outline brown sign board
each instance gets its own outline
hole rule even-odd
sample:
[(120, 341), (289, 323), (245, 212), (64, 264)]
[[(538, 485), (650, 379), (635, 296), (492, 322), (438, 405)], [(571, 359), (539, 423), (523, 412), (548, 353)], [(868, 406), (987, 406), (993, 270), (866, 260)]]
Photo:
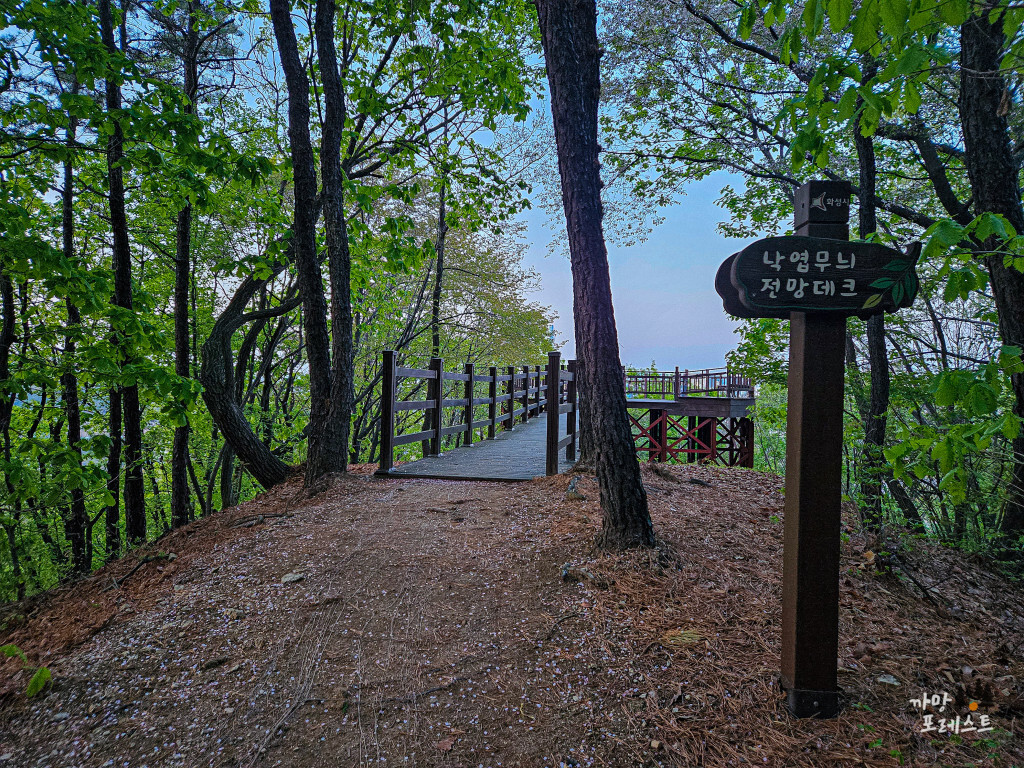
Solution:
[(788, 319), (792, 311), (864, 317), (909, 307), (917, 295), (919, 284), (915, 269), (920, 253), (920, 243), (911, 244), (906, 253), (881, 244), (801, 236), (781, 236), (760, 240), (729, 257), (719, 270), (715, 283), (727, 312), (738, 317), (775, 317)]

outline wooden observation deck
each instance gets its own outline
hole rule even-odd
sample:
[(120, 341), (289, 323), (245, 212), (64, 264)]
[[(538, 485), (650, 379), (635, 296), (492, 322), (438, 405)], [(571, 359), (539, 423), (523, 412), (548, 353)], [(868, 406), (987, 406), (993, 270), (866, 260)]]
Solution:
[[(550, 353), (547, 366), (490, 367), (479, 373), (471, 363), (460, 372), (445, 371), (443, 360), (435, 357), (425, 369), (398, 366), (396, 352), (384, 352), (382, 381), (381, 454), (378, 476), (481, 480), (525, 480), (566, 471), (575, 463), (577, 444), (577, 389), (575, 361), (562, 362), (559, 353)], [(638, 456), (649, 461), (701, 462), (753, 467), (753, 425), (747, 413), (755, 400), (751, 382), (724, 369), (670, 372), (623, 372), (628, 411)], [(404, 455), (413, 460), (396, 463)]]
[(755, 402), (753, 381), (722, 368), (690, 371), (677, 368), (673, 371), (623, 371), (628, 409), (638, 455), (650, 461), (718, 464), (728, 466), (753, 467), (754, 430), (749, 413)]

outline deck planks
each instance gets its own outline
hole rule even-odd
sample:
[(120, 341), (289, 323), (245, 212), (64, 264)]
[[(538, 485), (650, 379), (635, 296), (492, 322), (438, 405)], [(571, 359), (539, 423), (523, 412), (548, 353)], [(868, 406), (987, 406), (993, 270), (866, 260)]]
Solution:
[[(526, 481), (545, 476), (546, 417), (538, 417), (507, 431), (500, 431), (493, 440), (486, 440), (448, 451), (438, 456), (432, 456), (397, 466), (382, 475), (390, 477), (512, 481)], [(573, 464), (564, 460), (564, 450), (560, 452), (559, 473), (565, 473)], [(560, 437), (566, 434), (566, 415), (560, 415)]]

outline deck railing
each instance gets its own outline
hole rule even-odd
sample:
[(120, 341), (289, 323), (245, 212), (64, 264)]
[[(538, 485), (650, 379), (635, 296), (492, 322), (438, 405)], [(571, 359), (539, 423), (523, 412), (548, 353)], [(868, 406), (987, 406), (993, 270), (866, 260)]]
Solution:
[[(567, 461), (575, 461), (577, 405), (575, 360), (569, 360), (563, 367), (560, 352), (549, 353), (547, 366), (525, 366), (489, 367), (486, 374), (478, 373), (474, 364), (466, 364), (461, 372), (445, 371), (443, 358), (432, 358), (427, 369), (398, 367), (396, 351), (385, 350), (383, 356), (380, 471), (385, 474), (393, 467), (395, 448), (419, 442), (423, 445), (423, 456), (437, 455), (441, 452), (443, 438), (454, 435), (465, 445), (495, 437), (499, 430), (510, 430), (517, 423), (524, 423), (543, 414), (547, 416), (546, 471), (549, 476), (558, 473), (559, 453), (564, 448)], [(418, 423), (428, 428), (405, 434), (398, 434), (397, 414), (422, 411), (426, 417)], [(426, 398), (422, 400), (404, 400), (399, 398), (401, 383), (409, 378), (417, 382), (406, 394), (420, 392), (426, 384)], [(560, 414), (566, 414), (566, 437), (560, 438)], [(460, 390), (461, 397), (450, 397), (452, 386)], [(487, 397), (477, 396), (485, 384), (487, 388)], [(486, 418), (478, 417), (486, 408)]]
[(681, 370), (677, 367), (674, 371), (639, 371), (623, 369), (623, 378), (627, 398), (648, 399), (678, 399), (689, 396), (754, 397), (754, 385), (750, 379), (723, 368), (692, 370)]

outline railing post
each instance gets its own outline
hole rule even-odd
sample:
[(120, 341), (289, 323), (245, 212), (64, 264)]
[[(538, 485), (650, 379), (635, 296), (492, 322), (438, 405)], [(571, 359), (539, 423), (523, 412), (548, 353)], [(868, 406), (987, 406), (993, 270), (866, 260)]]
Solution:
[(471, 446), (474, 438), (473, 431), (474, 403), (473, 405), (474, 393), (474, 373), (475, 367), (473, 363), (467, 363), (464, 367), (464, 372), (469, 378), (464, 387), (464, 396), (468, 401), (464, 413), (464, 421), (467, 426), (464, 443), (467, 446)]
[(576, 360), (569, 360), (567, 367), (572, 376), (567, 385), (567, 401), (571, 404), (572, 408), (567, 414), (567, 420), (566, 429), (567, 435), (572, 435), (573, 439), (569, 443), (566, 448), (566, 461), (575, 462), (576, 458), (576, 437), (577, 415), (577, 407)]
[(496, 401), (498, 389), (497, 386), (498, 368), (492, 365), (489, 370), (489, 374), (491, 379), (488, 390), (489, 405), (488, 406), (488, 417), (489, 421), (488, 432), (488, 439), (493, 439), (496, 433), (497, 415)]
[(678, 400), (680, 397), (680, 370), (677, 365), (675, 368), (674, 380), (673, 395), (673, 400)]
[(529, 395), (530, 373), (530, 366), (527, 365), (522, 367), (524, 376), (523, 387), (523, 393), (521, 402), (525, 412), (522, 415), (522, 423), (527, 423), (530, 413)]
[(507, 412), (508, 417), (503, 424), (506, 431), (514, 428), (514, 418), (512, 415), (515, 409), (515, 387), (514, 383), (515, 369), (513, 366), (507, 366), (508, 381), (505, 382), (505, 393), (509, 396), (506, 402)]
[(441, 446), (444, 386), (443, 381), (443, 359), (439, 357), (430, 359), (430, 370), (435, 373), (435, 378), (428, 381), (434, 385), (428, 398), (436, 401), (433, 410), (433, 421), (431, 425), (433, 434), (429, 439), (429, 454), (435, 456), (439, 455)]
[[(560, 352), (554, 351), (548, 354), (545, 388), (547, 426), (546, 441), (546, 476), (558, 475), (559, 458), (558, 454), (560, 405), (559, 401), (560, 369)], [(538, 374), (538, 403), (540, 395), (540, 383)]]
[(393, 468), (394, 452), (393, 445), (395, 421), (396, 377), (396, 352), (392, 350), (384, 350), (383, 355), (381, 400), (380, 445), (379, 471), (383, 473), (389, 471)]
[(534, 400), (535, 406), (536, 416), (540, 417), (541, 410), (540, 406), (542, 386), (541, 366), (535, 366), (536, 385), (535, 402)]

